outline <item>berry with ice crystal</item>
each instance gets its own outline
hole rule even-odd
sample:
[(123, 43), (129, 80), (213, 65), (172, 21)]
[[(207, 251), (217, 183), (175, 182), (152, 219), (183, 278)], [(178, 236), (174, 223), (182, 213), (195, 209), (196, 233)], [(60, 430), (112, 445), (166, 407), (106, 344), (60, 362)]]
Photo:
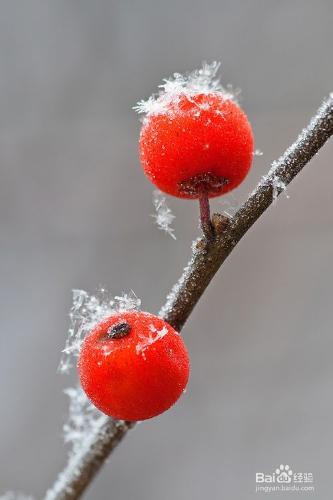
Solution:
[(184, 391), (189, 377), (189, 357), (184, 343), (181, 337), (170, 325), (160, 318), (148, 313), (136, 311), (127, 311), (112, 315), (99, 323), (84, 340), (80, 353), (78, 366), (81, 384), (87, 396), (96, 407), (106, 414), (119, 419), (132, 421), (147, 419), (158, 415), (170, 408), (178, 399)]
[(253, 157), (253, 136), (251, 126), (246, 115), (236, 102), (233, 94), (223, 89), (218, 80), (214, 79), (219, 65), (214, 63), (183, 77), (178, 74), (161, 86), (163, 89), (158, 95), (138, 104), (136, 109), (145, 114), (139, 140), (140, 159), (146, 175), (161, 191), (182, 198), (199, 198), (203, 192), (210, 198), (221, 195), (234, 189), (243, 181), (250, 169)]

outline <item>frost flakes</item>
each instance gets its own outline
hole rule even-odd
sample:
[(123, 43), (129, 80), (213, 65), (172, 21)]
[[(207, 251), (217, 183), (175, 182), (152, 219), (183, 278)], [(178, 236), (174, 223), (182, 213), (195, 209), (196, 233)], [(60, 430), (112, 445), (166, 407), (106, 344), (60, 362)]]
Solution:
[(254, 153), (253, 151), (253, 156), (254, 156), (258, 157), (263, 156), (263, 152), (259, 149), (255, 149)]
[(113, 313), (114, 312), (120, 312), (132, 310), (139, 310), (141, 306), (141, 299), (139, 299), (133, 291), (129, 291), (131, 292), (128, 294), (124, 293), (123, 295), (119, 296), (115, 296), (113, 303), (114, 307)]
[(136, 353), (138, 354), (142, 354), (145, 360), (145, 355), (144, 353), (147, 348), (154, 343), (159, 340), (163, 338), (168, 332), (167, 326), (163, 326), (162, 330), (157, 330), (155, 326), (151, 324), (149, 327), (150, 331), (149, 336), (141, 336), (142, 340), (136, 347)]
[(122, 420), (113, 420), (109, 417), (102, 415), (98, 427), (97, 424), (93, 432), (85, 436), (77, 453), (74, 453), (70, 455), (68, 463), (64, 471), (61, 472), (53, 486), (47, 491), (44, 500), (56, 500), (64, 497), (64, 492), (69, 493), (72, 497), (73, 491), (70, 483), (73, 478), (80, 476), (84, 471), (86, 464), (91, 461), (103, 451), (103, 447), (108, 444), (121, 427), (125, 431), (132, 427)]
[(196, 257), (198, 250), (194, 248), (196, 242), (193, 242), (192, 246), (193, 252), (190, 261), (186, 267), (184, 267), (183, 272), (180, 278), (176, 284), (172, 288), (169, 294), (167, 295), (165, 304), (163, 305), (158, 314), (159, 317), (164, 318), (173, 310), (177, 313), (177, 309), (175, 307), (176, 300), (182, 290), (184, 301), (188, 300), (187, 292), (184, 286), (188, 279), (190, 275), (193, 268), (194, 261)]
[(128, 310), (135, 310), (140, 308), (141, 302), (137, 297), (133, 291), (132, 292), (111, 298), (105, 290), (101, 289), (96, 295), (89, 295), (85, 290), (73, 290), (73, 304), (70, 313), (70, 326), (65, 346), (59, 366), (59, 371), (63, 373), (68, 373), (73, 365), (73, 360), (78, 357), (82, 342), (86, 334), (90, 332), (95, 325), (112, 314)]
[(286, 184), (276, 175), (275, 174), (272, 178), (272, 183), (273, 191), (272, 195), (273, 199), (273, 204), (275, 204), (278, 196), (282, 191), (285, 192), (286, 197), (289, 198), (289, 196), (286, 191)]
[[(96, 295), (89, 295), (86, 291), (80, 290), (73, 290), (73, 304), (70, 313), (70, 324), (69, 333), (63, 353), (59, 368), (60, 372), (66, 373), (74, 365), (73, 361), (77, 358), (82, 343), (86, 334), (88, 334), (95, 325), (109, 316), (115, 313), (130, 310), (139, 310), (142, 301), (132, 291), (113, 298), (107, 293), (105, 289), (101, 289)], [(71, 444), (70, 456), (74, 456), (82, 447), (82, 443), (90, 436), (98, 431), (104, 420), (105, 416), (90, 403), (83, 390), (79, 387), (65, 389), (65, 393), (69, 398), (69, 414), (67, 422), (63, 425), (64, 437), (65, 442)]]
[[(134, 108), (138, 113), (148, 116), (156, 114), (164, 114), (168, 112), (170, 102), (176, 103), (180, 96), (185, 95), (190, 99), (195, 95), (199, 94), (218, 93), (223, 93), (225, 99), (230, 99), (236, 101), (237, 95), (241, 92), (237, 89), (233, 90), (229, 84), (225, 89), (221, 84), (219, 78), (217, 78), (217, 74), (220, 67), (220, 63), (215, 61), (210, 64), (204, 62), (201, 68), (193, 71), (184, 75), (175, 72), (169, 79), (163, 79), (164, 83), (159, 86), (160, 89), (158, 93), (153, 95), (146, 100), (140, 100)], [(208, 104), (204, 103), (204, 107)]]
[[(277, 173), (278, 162), (273, 162), (269, 171), (267, 175), (263, 176), (259, 185), (259, 192), (260, 190), (260, 186), (272, 186), (272, 202), (274, 206), (278, 197), (284, 191), (286, 198), (290, 199), (288, 193), (286, 192), (287, 186)], [(256, 195), (258, 191), (258, 186), (250, 195), (250, 197)]]
[(64, 393), (68, 396), (70, 401), (69, 406), (69, 416), (67, 422), (63, 425), (64, 439), (65, 443), (71, 443), (71, 454), (75, 454), (81, 447), (83, 439), (89, 434), (97, 429), (100, 425), (102, 419), (104, 419), (104, 415), (93, 406), (88, 399), (80, 386), (77, 387), (64, 389)]
[(176, 241), (176, 237), (174, 233), (174, 229), (171, 226), (175, 218), (175, 216), (167, 205), (166, 198), (160, 191), (156, 190), (153, 193), (153, 204), (155, 208), (156, 214), (152, 215), (155, 220), (156, 224), (160, 230), (162, 230), (169, 234)]

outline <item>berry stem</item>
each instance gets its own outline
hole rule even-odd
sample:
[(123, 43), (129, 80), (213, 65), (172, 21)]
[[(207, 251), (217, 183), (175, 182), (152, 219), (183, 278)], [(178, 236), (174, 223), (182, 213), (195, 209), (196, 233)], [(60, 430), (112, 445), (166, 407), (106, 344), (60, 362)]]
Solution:
[(210, 215), (210, 208), (208, 192), (204, 187), (199, 190), (199, 196), (200, 218), (201, 228), (205, 238), (209, 242), (214, 239), (214, 233)]

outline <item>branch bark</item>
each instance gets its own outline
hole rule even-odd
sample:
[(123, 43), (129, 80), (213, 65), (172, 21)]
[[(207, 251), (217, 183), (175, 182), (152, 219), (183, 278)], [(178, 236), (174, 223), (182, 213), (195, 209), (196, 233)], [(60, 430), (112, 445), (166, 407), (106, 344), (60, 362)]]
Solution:
[[(301, 133), (297, 139), (271, 167), (267, 175), (263, 177), (255, 189), (233, 218), (229, 220), (215, 213), (212, 220), (215, 236), (210, 242), (204, 239), (198, 240), (194, 246), (191, 259), (178, 282), (173, 288), (159, 314), (177, 330), (180, 331), (203, 293), (218, 270), (236, 245), (254, 223), (276, 199), (292, 180), (321, 148), (333, 133), (333, 93), (319, 109), (307, 127)], [(44, 500), (77, 500), (89, 485), (107, 458), (126, 434), (135, 424), (103, 417), (95, 431), (83, 444), (80, 453), (71, 457), (65, 469), (58, 477), (53, 487), (47, 492)]]

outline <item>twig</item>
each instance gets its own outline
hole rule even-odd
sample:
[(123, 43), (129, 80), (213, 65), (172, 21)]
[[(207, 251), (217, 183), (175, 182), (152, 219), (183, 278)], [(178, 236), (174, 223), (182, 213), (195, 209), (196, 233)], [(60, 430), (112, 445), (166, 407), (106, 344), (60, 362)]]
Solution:
[(45, 500), (76, 499), (80, 497), (97, 473), (110, 454), (124, 436), (129, 429), (136, 424), (133, 422), (127, 422), (114, 420), (108, 417), (101, 417), (94, 432), (86, 438), (77, 454), (70, 456), (68, 463), (64, 471), (60, 473), (52, 488), (48, 490), (45, 496)]
[[(274, 162), (270, 170), (236, 214), (228, 225), (222, 216), (213, 216), (213, 222), (215, 233), (215, 238), (209, 245), (203, 240), (199, 240), (193, 251), (192, 257), (182, 276), (169, 295), (159, 314), (175, 328), (180, 331), (191, 313), (194, 307), (217, 271), (235, 246), (248, 230), (283, 190), (319, 150), (333, 133), (333, 93), (329, 98), (324, 102), (306, 129), (304, 129), (295, 142), (278, 161)], [(48, 491), (45, 500), (73, 500), (78, 499), (90, 483), (104, 462), (133, 424), (104, 418), (92, 437), (88, 437), (79, 454), (70, 458), (68, 465), (58, 478), (52, 489)]]

